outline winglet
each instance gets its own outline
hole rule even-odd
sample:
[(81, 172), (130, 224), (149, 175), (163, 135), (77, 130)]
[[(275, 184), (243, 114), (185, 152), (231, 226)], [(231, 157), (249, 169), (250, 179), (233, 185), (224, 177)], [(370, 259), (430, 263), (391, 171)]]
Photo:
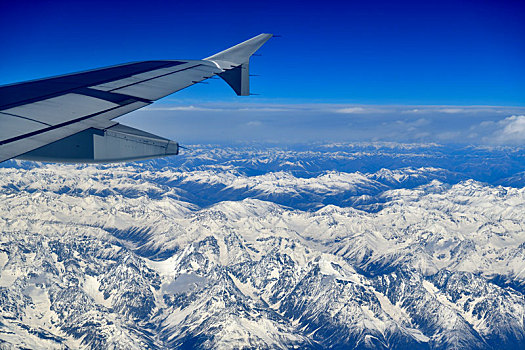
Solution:
[(271, 34), (260, 34), (248, 40), (227, 49), (209, 57), (205, 58), (205, 60), (216, 61), (225, 61), (237, 64), (238, 65), (248, 62), (251, 55), (255, 52), (267, 41), (274, 35)]
[(250, 95), (249, 86), (249, 60), (251, 56), (255, 52), (267, 41), (274, 35), (271, 34), (259, 34), (259, 35), (223, 51), (204, 59), (213, 62), (224, 71), (218, 75), (230, 85), (239, 96), (246, 96)]

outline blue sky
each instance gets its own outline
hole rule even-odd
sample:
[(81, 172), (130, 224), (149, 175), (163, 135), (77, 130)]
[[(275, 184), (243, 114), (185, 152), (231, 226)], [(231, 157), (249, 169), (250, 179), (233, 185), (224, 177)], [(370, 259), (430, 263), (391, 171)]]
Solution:
[[(140, 113), (128, 119), (136, 124), (152, 124), (148, 116), (155, 115), (173, 127), (172, 137), (195, 140), (208, 140), (206, 133), (199, 134), (200, 127), (227, 108), (234, 123), (236, 117), (261, 128), (255, 136), (279, 131), (260, 127), (265, 125), (281, 128), (278, 116), (290, 118), (290, 114), (305, 113), (302, 106), (317, 105), (323, 108), (309, 108), (309, 130), (304, 131), (305, 140), (320, 139), (309, 135), (331, 125), (333, 130), (325, 130), (322, 139), (339, 138), (344, 130), (349, 141), (374, 131), (378, 118), (406, 121), (408, 116), (399, 113), (410, 108), (428, 111), (426, 118), (434, 120), (422, 132), (434, 137), (431, 127), (439, 126), (443, 116), (438, 110), (453, 106), (462, 106), (454, 119), (446, 119), (451, 133), (488, 121), (496, 124), (506, 118), (522, 115), (525, 104), (525, 5), (518, 1), (407, 1), (285, 2), (271, 1), (257, 2), (157, 1), (21, 1), (1, 1), (0, 42), (3, 48), (0, 63), (0, 84), (9, 83), (132, 61), (154, 59), (202, 58), (262, 32), (268, 32), (283, 35), (268, 42), (261, 50), (262, 56), (252, 58), (252, 72), (261, 76), (252, 79), (252, 91), (262, 95), (245, 98), (237, 97), (222, 81), (191, 87), (155, 104), (165, 109)], [(362, 123), (344, 123), (345, 128), (365, 128), (343, 130), (334, 115), (363, 119)], [(188, 134), (176, 129), (188, 114), (188, 122), (195, 121)], [(464, 106), (496, 106), (491, 113), (486, 107), (483, 117)], [(367, 113), (332, 113), (333, 109), (367, 108)], [(225, 139), (235, 139), (235, 133), (225, 130)], [(257, 112), (246, 114), (246, 105), (253, 105)], [(286, 112), (275, 112), (284, 105), (289, 107)], [(382, 110), (373, 119), (370, 110)]]

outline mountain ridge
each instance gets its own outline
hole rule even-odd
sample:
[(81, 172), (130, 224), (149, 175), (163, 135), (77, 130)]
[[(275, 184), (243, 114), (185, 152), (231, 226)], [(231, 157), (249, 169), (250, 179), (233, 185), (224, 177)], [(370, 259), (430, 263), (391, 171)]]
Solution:
[[(269, 162), (258, 162), (258, 174), (246, 175), (244, 166), (220, 166), (212, 156), (207, 164), (184, 170), (154, 163), (97, 166), (53, 165), (14, 165), (0, 168), (0, 228), (0, 347), (95, 348), (273, 348), (442, 349), (454, 347), (488, 349), (521, 347), (525, 342), (525, 274), (525, 188), (500, 186), (469, 179), (467, 175), (436, 167), (384, 169), (373, 172), (322, 171), (306, 178), (294, 173), (296, 162), (276, 172)], [(213, 200), (195, 200), (194, 186)], [(248, 157), (238, 163), (252, 163)], [(355, 195), (359, 201), (347, 201)]]

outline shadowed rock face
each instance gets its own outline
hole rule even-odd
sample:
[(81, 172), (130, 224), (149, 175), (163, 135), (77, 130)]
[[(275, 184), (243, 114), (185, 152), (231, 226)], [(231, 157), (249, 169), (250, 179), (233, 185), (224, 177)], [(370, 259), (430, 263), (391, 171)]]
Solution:
[[(475, 169), (460, 170), (458, 156), (471, 163), (473, 154), (434, 147), (349, 145), (345, 148), (322, 151), (245, 149), (217, 151), (199, 147), (192, 158), (109, 166), (40, 165), (10, 162), (0, 170), (0, 344), (19, 347), (156, 349), (179, 348), (335, 348), (379, 349), (520, 348), (525, 344), (525, 274), (525, 189), (519, 186), (521, 150), (512, 150), (506, 158), (505, 174), (494, 180), (478, 178)], [(483, 151), (482, 158), (496, 157), (501, 150)], [(358, 172), (349, 164), (357, 159), (366, 170)], [(418, 166), (424, 153), (430, 165)], [(389, 163), (391, 168), (380, 168), (376, 162)], [(494, 186), (509, 180), (510, 187)]]

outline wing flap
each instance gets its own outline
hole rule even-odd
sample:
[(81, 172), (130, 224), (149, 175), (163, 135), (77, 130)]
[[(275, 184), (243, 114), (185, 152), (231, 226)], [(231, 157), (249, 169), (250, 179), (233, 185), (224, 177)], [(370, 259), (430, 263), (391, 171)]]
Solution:
[(48, 144), (19, 156), (18, 159), (42, 161), (54, 161), (92, 163), (98, 163), (147, 159), (162, 156), (178, 154), (178, 143), (125, 125), (118, 124), (105, 130), (94, 128), (90, 128)]
[(27, 132), (24, 134), (4, 140), (0, 142), (0, 162), (23, 154), (52, 142), (56, 141), (68, 136), (93, 127), (96, 128), (105, 129), (118, 123), (111, 121), (113, 119), (148, 105), (146, 102), (137, 101), (106, 112), (101, 113), (95, 118), (88, 118), (71, 123), (62, 125), (58, 127), (49, 127), (31, 132)]

